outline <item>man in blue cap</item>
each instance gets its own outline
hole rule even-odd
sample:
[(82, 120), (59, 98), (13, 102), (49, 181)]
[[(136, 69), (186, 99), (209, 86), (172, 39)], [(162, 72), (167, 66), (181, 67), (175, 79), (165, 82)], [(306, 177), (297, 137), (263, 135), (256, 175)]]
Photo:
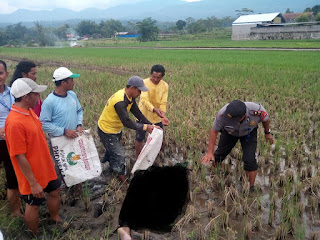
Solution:
[[(202, 159), (203, 164), (208, 164), (211, 160), (213, 164), (222, 162), (239, 140), (242, 146), (243, 154), (244, 169), (249, 180), (250, 186), (250, 191), (253, 192), (255, 180), (257, 173), (258, 165), (256, 160), (257, 134), (258, 123), (262, 122), (264, 129), (266, 141), (273, 145), (273, 138), (269, 127), (270, 123), (269, 116), (264, 107), (260, 104), (252, 102), (243, 102), (239, 100), (235, 100), (224, 106), (218, 113), (214, 121), (209, 137), (209, 144), (207, 153)], [(213, 153), (217, 137), (219, 131), (221, 134), (217, 150)]]

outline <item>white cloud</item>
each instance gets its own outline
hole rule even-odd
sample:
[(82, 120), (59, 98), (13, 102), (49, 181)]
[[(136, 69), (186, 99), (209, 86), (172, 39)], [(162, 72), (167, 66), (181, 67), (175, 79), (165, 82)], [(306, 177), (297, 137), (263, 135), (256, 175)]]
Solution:
[(49, 0), (34, 0), (30, 1), (20, 0), (1, 0), (0, 5), (0, 14), (7, 14), (12, 12), (18, 9), (41, 10), (51, 10), (57, 8), (64, 8), (71, 9), (75, 11), (79, 11), (88, 8), (97, 8), (104, 9), (126, 3), (131, 4), (142, 1), (144, 0), (116, 0), (118, 1), (110, 0), (53, 0), (55, 1)]
[(17, 10), (17, 8), (10, 6), (9, 5), (7, 1), (1, 1), (0, 4), (0, 14), (4, 14), (13, 12), (13, 11)]

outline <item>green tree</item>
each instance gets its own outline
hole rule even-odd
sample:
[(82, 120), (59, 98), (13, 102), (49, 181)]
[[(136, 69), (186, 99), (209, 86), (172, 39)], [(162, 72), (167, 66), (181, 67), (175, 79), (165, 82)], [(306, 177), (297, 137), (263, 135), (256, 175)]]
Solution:
[(182, 31), (185, 26), (186, 26), (186, 22), (182, 20), (178, 20), (176, 23), (177, 29), (180, 31)]
[(312, 9), (308, 7), (308, 8), (305, 9), (304, 12), (312, 12)]
[(88, 20), (84, 20), (79, 23), (76, 28), (77, 33), (81, 36), (86, 35), (91, 35), (98, 34), (99, 32), (99, 25), (97, 24), (93, 21)]
[(190, 17), (186, 18), (186, 20), (187, 24), (191, 24), (191, 23), (195, 22), (195, 19), (191, 17)]
[(315, 21), (320, 21), (320, 12), (318, 12), (315, 17)]
[(141, 35), (142, 36), (138, 39), (143, 42), (150, 41), (156, 41), (157, 39), (158, 34), (159, 30), (155, 23), (158, 22), (150, 17), (144, 19), (140, 22), (137, 23), (138, 29), (139, 27), (139, 32)]
[(37, 34), (36, 37), (36, 39), (40, 46), (52, 46), (54, 45), (54, 41), (52, 36), (48, 36), (50, 35), (47, 33), (45, 28), (38, 22), (34, 22)]
[(297, 16), (296, 21), (299, 22), (306, 22), (310, 21), (310, 15), (307, 13), (302, 13), (298, 18)]
[(238, 16), (247, 15), (254, 13), (255, 12), (251, 9), (247, 8), (243, 8), (240, 10), (235, 10), (235, 12), (236, 12)]
[(7, 26), (6, 31), (6, 33), (9, 39), (12, 40), (19, 40), (23, 41), (25, 38), (28, 31), (26, 27), (22, 25), (21, 21), (20, 23), (15, 24)]
[(113, 36), (114, 36), (115, 33), (118, 32), (124, 31), (124, 28), (121, 22), (117, 20), (111, 19), (107, 21), (101, 21), (100, 26), (100, 32), (103, 37), (109, 38)]
[(285, 13), (293, 13), (293, 11), (291, 11), (288, 7)]
[(316, 5), (312, 7), (312, 11), (314, 16), (316, 16), (318, 12), (319, 14), (320, 10), (320, 5)]
[(187, 26), (187, 29), (190, 34), (194, 34), (204, 32), (206, 32), (206, 28), (202, 19), (201, 19), (197, 20), (198, 21), (192, 23)]
[(53, 31), (56, 36), (60, 39), (62, 40), (66, 40), (67, 38), (67, 31), (69, 27), (69, 25), (67, 24), (65, 24), (61, 26)]

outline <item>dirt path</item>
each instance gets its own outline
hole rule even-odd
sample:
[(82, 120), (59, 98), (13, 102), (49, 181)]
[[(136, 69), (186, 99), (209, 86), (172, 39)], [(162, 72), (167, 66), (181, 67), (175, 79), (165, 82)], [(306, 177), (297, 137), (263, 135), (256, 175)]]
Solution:
[(2, 55), (0, 55), (0, 58), (4, 60), (9, 60), (14, 62), (27, 61), (32, 61), (38, 66), (46, 66), (59, 67), (63, 65), (64, 66), (70, 68), (81, 68), (85, 67), (88, 70), (90, 70), (102, 72), (110, 72), (119, 75), (131, 75), (137, 73), (132, 71), (118, 68), (104, 67), (95, 66), (91, 65), (87, 65), (82, 63), (77, 64), (73, 63), (54, 61), (41, 61), (37, 60), (35, 61), (32, 59), (25, 58), (13, 57)]
[(124, 49), (151, 49), (168, 50), (172, 49), (173, 50), (230, 50), (257, 51), (320, 51), (320, 48), (268, 48), (248, 47), (89, 47), (92, 48), (108, 48), (117, 49), (115, 48)]

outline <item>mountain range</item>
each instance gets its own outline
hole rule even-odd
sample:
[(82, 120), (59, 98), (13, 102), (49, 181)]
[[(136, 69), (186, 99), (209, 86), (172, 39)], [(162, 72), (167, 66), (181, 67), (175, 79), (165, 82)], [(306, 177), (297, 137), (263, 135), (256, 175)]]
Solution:
[(0, 25), (22, 22), (33, 22), (37, 21), (42, 22), (65, 21), (75, 19), (82, 20), (86, 19), (91, 20), (111, 19), (122, 20), (141, 20), (147, 17), (151, 17), (159, 21), (176, 21), (180, 19), (185, 19), (189, 17), (196, 19), (214, 16), (221, 18), (227, 16), (236, 17), (236, 10), (244, 8), (252, 9), (256, 13), (285, 12), (287, 8), (295, 12), (301, 12), (306, 8), (319, 4), (319, 0), (305, 0), (301, 1), (289, 0), (227, 0), (223, 1), (213, 0), (204, 0), (196, 2), (186, 2), (179, 0), (147, 0), (133, 4), (125, 4), (106, 9), (88, 8), (81, 11), (75, 11), (63, 8), (51, 10), (31, 11), (33, 10), (20, 9), (10, 14), (0, 14)]

